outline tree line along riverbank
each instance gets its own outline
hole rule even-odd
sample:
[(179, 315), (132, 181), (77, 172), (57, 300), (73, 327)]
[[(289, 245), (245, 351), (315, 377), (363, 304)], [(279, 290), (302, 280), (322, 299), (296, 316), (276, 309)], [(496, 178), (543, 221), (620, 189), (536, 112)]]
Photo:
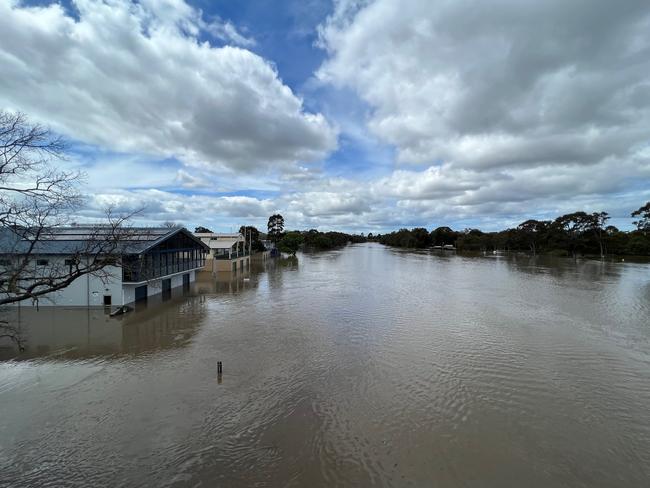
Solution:
[(315, 229), (311, 229), (307, 231), (290, 231), (285, 233), (278, 242), (277, 247), (282, 252), (293, 254), (299, 249), (320, 251), (332, 249), (343, 246), (351, 242), (354, 243), (366, 242), (367, 239), (362, 235), (331, 231), (327, 232), (321, 232)]
[(375, 241), (386, 245), (405, 248), (422, 248), (450, 245), (461, 251), (522, 251), (534, 254), (543, 253), (564, 256), (584, 256), (627, 255), (650, 256), (650, 201), (631, 214), (635, 219), (636, 230), (623, 231), (607, 223), (609, 216), (606, 212), (589, 213), (583, 212), (576, 212), (560, 216), (554, 220), (528, 220), (513, 228), (495, 232), (484, 232), (478, 229), (468, 229), (456, 231), (448, 227), (439, 227), (429, 232), (426, 228), (401, 229), (387, 234), (368, 235), (368, 240)]

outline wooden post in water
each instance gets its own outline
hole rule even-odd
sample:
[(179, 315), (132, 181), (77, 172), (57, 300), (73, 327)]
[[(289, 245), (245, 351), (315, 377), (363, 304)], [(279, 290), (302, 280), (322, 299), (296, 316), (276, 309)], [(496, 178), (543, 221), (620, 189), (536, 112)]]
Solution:
[(217, 363), (217, 371), (218, 375), (221, 375), (222, 373), (222, 363), (223, 362), (219, 361)]

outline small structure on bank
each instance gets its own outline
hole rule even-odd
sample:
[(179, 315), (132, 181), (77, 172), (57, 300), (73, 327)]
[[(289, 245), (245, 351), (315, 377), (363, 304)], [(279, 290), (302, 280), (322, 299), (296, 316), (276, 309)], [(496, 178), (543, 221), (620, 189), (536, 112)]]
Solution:
[(101, 269), (101, 273), (86, 274), (76, 279), (65, 288), (39, 297), (38, 302), (26, 300), (14, 304), (22, 306), (101, 306), (122, 307), (158, 294), (170, 294), (173, 288), (188, 287), (195, 279), (196, 271), (204, 267), (209, 248), (185, 228), (130, 228), (122, 234), (109, 254), (93, 255), (94, 242), (101, 242), (103, 226), (74, 226), (51, 229), (37, 240), (5, 235), (0, 239), (0, 267), (7, 268), (28, 258), (29, 280), (45, 279), (62, 274), (88, 260), (105, 259), (107, 264)]

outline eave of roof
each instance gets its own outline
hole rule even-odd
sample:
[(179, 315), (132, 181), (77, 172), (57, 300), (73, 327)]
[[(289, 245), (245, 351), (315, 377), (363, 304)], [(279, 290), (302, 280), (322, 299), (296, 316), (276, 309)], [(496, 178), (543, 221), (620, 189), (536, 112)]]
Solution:
[(159, 244), (181, 232), (188, 236), (195, 242), (205, 249), (203, 250), (209, 251), (210, 247), (206, 244), (184, 227), (181, 227), (174, 229), (169, 233), (162, 236), (140, 251), (138, 253), (143, 253), (149, 250)]
[(229, 248), (238, 243), (243, 241), (239, 239), (219, 239), (217, 240), (211, 240), (208, 245), (210, 249), (222, 249)]
[[(85, 244), (91, 240), (83, 236), (89, 236), (100, 227), (87, 227), (54, 229), (62, 231), (54, 238), (37, 241), (31, 253), (35, 255), (60, 255), (82, 253), (85, 249)], [(120, 242), (116, 251), (125, 254), (142, 254), (157, 245), (182, 232), (207, 252), (211, 249), (184, 227), (170, 229), (166, 232), (160, 233), (167, 229), (155, 228), (131, 229), (137, 231), (141, 230), (143, 234), (138, 234), (138, 239), (126, 239)], [(10, 229), (1, 229), (0, 234), (0, 254), (19, 254), (29, 252), (30, 241), (23, 239)], [(156, 239), (142, 239), (148, 235)]]

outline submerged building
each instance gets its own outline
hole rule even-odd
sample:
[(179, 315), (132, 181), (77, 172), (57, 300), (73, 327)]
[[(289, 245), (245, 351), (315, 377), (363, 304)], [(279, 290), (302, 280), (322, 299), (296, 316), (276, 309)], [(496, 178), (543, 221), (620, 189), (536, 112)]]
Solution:
[[(209, 248), (185, 228), (130, 228), (117, 237), (109, 253), (98, 255), (103, 231), (101, 226), (74, 226), (49, 230), (46, 236), (39, 236), (38, 240), (5, 235), (0, 237), (0, 271), (28, 259), (26, 275), (32, 280), (61, 273), (88, 260), (106, 259), (106, 264), (99, 273), (84, 274), (62, 289), (39, 297), (38, 303), (25, 300), (15, 305), (64, 306), (119, 306), (131, 304), (160, 293), (165, 294), (178, 287), (189, 287), (196, 277), (196, 272), (204, 267)], [(9, 287), (1, 287), (8, 294)]]
[(205, 270), (213, 272), (234, 272), (243, 270), (249, 266), (250, 262), (250, 250), (245, 238), (241, 233), (234, 233), (230, 234), (222, 233), (205, 232), (193, 234), (211, 249), (206, 259)]

